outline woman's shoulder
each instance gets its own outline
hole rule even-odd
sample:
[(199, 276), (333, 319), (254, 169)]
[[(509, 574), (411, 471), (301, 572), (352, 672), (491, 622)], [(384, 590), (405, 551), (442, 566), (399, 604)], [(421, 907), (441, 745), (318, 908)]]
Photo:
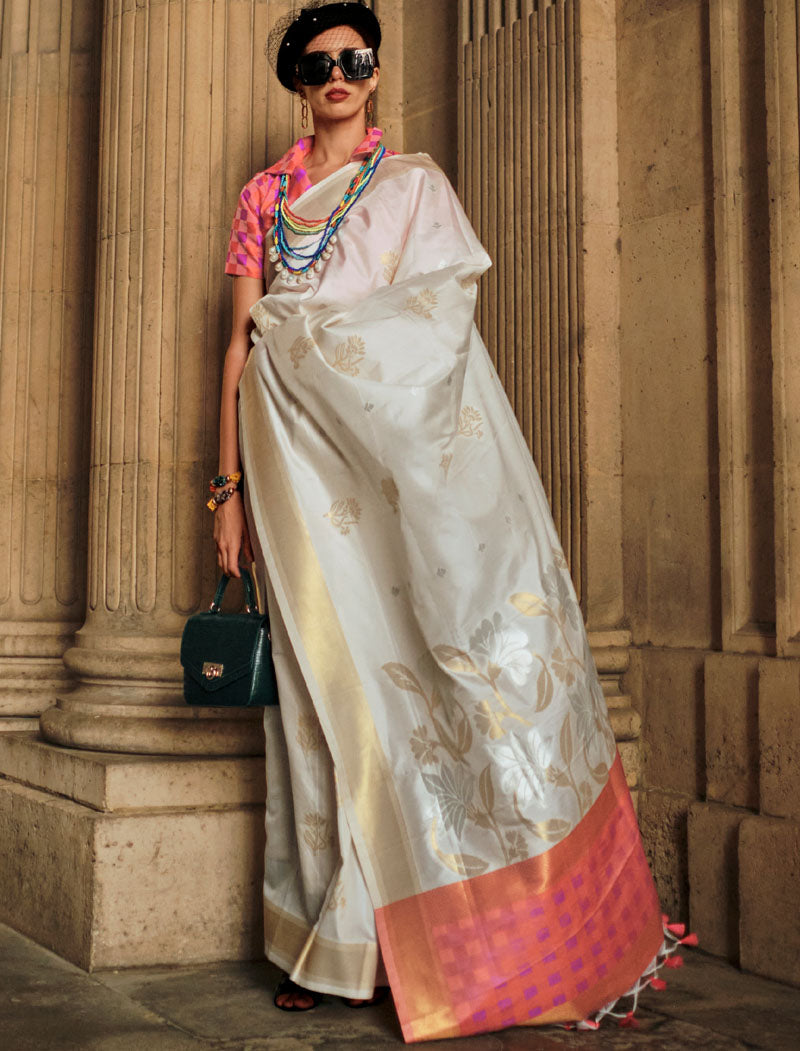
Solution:
[(441, 168), (428, 153), (387, 153), (381, 164), (387, 177), (407, 179), (413, 181), (422, 181), (427, 179), (429, 183), (438, 186), (445, 184), (449, 185), (449, 180)]
[(268, 167), (254, 174), (244, 185), (241, 196), (247, 201), (253, 200), (259, 202), (268, 196), (270, 203), (276, 195), (278, 183), (281, 174), (286, 173), (291, 174), (295, 168), (301, 166), (309, 147), (308, 137), (301, 137), (279, 158)]
[(254, 174), (244, 185), (240, 194), (240, 202), (254, 212), (261, 212), (265, 204), (270, 205), (276, 196), (278, 183), (277, 177), (269, 168)]
[(425, 194), (430, 200), (430, 204), (434, 204), (438, 198), (447, 199), (455, 195), (455, 191), (446, 174), (428, 153), (398, 153), (391, 156), (386, 156), (380, 164), (381, 176), (378, 182), (383, 184), (387, 191), (394, 187), (409, 204), (413, 201), (420, 203)]

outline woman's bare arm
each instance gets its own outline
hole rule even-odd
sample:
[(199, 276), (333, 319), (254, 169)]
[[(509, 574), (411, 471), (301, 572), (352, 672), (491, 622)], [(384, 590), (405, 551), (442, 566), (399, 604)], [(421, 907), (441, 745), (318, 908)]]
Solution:
[[(264, 283), (262, 279), (249, 277), (233, 277), (233, 318), (231, 339), (225, 356), (221, 394), (219, 474), (230, 474), (241, 470), (238, 429), (238, 386), (251, 346), (250, 333), (252, 326), (249, 310), (264, 294)], [(239, 560), (242, 553), (248, 561), (254, 560), (246, 523), (241, 493), (237, 493), (218, 508), (214, 515), (214, 538), (217, 549), (217, 562), (224, 573), (239, 577)]]

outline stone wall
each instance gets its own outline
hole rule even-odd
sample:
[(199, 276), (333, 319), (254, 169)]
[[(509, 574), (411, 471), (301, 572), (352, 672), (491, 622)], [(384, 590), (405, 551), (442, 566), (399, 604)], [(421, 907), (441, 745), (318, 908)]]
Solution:
[(800, 427), (796, 409), (798, 287), (797, 270), (797, 6), (794, 0), (752, 4), (746, 0), (618, 0), (623, 468), (625, 608), (634, 641), (628, 685), (644, 719), (641, 823), (665, 909), (692, 924), (704, 947), (765, 975), (800, 982), (797, 766), (800, 743), (800, 687), (798, 654), (797, 455)]

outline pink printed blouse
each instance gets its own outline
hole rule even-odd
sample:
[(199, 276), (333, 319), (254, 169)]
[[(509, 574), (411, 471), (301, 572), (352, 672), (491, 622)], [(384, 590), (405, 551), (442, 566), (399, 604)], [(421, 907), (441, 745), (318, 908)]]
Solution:
[[(288, 198), (290, 204), (312, 186), (305, 168), (305, 161), (313, 148), (314, 135), (301, 137), (275, 164), (252, 177), (242, 190), (232, 225), (231, 235), (225, 270), (227, 274), (237, 276), (264, 277), (266, 235), (274, 224), (274, 212), (279, 188), (280, 176), (284, 173), (289, 173)], [(380, 128), (372, 127), (352, 155), (350, 161), (360, 159), (374, 150), (379, 143), (383, 133)], [(396, 153), (387, 149), (387, 154)]]

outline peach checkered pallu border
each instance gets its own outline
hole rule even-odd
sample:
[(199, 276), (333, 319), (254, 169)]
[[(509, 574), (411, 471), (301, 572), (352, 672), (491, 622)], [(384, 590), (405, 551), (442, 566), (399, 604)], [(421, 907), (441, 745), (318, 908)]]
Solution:
[(577, 829), (544, 854), (491, 873), (435, 889), (382, 907), (376, 913), (380, 944), (406, 1042), (495, 1031), (513, 1025), (567, 1023), (586, 1019), (635, 987), (664, 946), (664, 930), (654, 883), (647, 863), (619, 755), (604, 789)]

